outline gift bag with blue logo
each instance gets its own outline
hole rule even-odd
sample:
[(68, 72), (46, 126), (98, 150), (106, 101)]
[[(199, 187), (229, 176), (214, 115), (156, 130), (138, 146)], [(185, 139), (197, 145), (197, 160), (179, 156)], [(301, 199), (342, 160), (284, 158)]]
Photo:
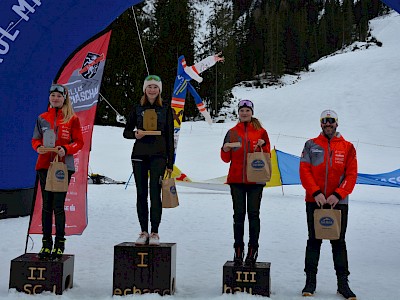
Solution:
[(270, 153), (263, 152), (260, 146), (261, 151), (259, 152), (247, 153), (247, 165), (246, 169), (247, 173), (247, 179), (249, 182), (264, 183), (269, 182), (271, 178), (271, 168), (272, 170)]
[(339, 239), (341, 230), (341, 211), (336, 209), (331, 208), (327, 209), (320, 208), (322, 209), (315, 209), (314, 214), (314, 223), (315, 235), (316, 239), (320, 239), (335, 240)]
[(68, 172), (66, 164), (58, 160), (58, 154), (50, 164), (47, 175), (46, 180), (45, 190), (47, 191), (54, 192), (67, 192), (68, 188)]
[(179, 206), (179, 201), (174, 178), (171, 178), (171, 173), (167, 173), (169, 174), (162, 180), (162, 207), (165, 208), (174, 208), (178, 206)]

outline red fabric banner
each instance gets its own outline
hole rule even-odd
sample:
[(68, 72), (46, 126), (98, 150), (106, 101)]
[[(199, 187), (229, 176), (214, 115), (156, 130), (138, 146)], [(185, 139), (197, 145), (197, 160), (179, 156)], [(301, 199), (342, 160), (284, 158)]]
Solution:
[[(73, 108), (80, 120), (84, 141), (83, 149), (74, 155), (75, 168), (76, 172), (72, 176), (67, 195), (64, 208), (66, 213), (66, 225), (65, 229), (66, 235), (77, 235), (82, 234), (87, 225), (87, 192), (88, 170), (89, 157), (95, 116), (100, 89), (111, 32), (111, 30), (88, 43), (73, 55), (67, 63), (58, 78), (57, 83), (63, 84), (68, 87)], [(42, 195), (39, 184), (31, 225), (28, 232), (31, 234), (42, 234), (41, 217), (42, 199)], [(55, 229), (53, 220), (53, 235)]]

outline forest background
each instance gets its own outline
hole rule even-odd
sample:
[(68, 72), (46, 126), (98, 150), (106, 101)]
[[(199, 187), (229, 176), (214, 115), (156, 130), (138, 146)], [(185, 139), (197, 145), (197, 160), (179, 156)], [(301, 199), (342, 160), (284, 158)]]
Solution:
[[(224, 107), (228, 106), (233, 96), (230, 90), (238, 83), (261, 88), (266, 85), (279, 85), (279, 79), (285, 74), (295, 75), (301, 71), (311, 71), (309, 65), (323, 57), (354, 44), (353, 51), (361, 46), (368, 47), (371, 43), (382, 44), (370, 34), (369, 20), (388, 12), (389, 8), (379, 0), (183, 0), (148, 0), (129, 9), (111, 24), (112, 33), (103, 81), (100, 92), (102, 97), (97, 111), (95, 125), (123, 126), (117, 120), (115, 111), (127, 118), (131, 106), (138, 101), (142, 95), (143, 78), (149, 73), (159, 75), (163, 82), (163, 98), (169, 100), (171, 96), (177, 69), (177, 60), (180, 55), (184, 55), (189, 66), (208, 56), (222, 51), (225, 62), (202, 74), (204, 80), (201, 85), (192, 82), (216, 122), (224, 121)], [(194, 101), (186, 101), (183, 120), (197, 120), (202, 118), (197, 109)]]

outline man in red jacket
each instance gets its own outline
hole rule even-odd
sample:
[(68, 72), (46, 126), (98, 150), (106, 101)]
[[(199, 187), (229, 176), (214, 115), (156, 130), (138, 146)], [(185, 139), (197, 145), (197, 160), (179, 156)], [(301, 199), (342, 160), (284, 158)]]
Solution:
[(348, 262), (345, 236), (348, 218), (348, 196), (352, 191), (356, 183), (357, 175), (357, 164), (356, 151), (352, 143), (348, 142), (336, 130), (338, 126), (338, 115), (332, 110), (326, 110), (321, 113), (320, 120), (322, 131), (318, 137), (308, 140), (305, 145), (302, 154), (300, 162), (300, 178), (306, 193), (305, 197), (308, 229), (308, 238), (306, 250), (305, 261), (306, 284), (302, 292), (303, 296), (312, 296), (316, 288), (316, 277), (322, 239), (315, 239), (314, 220), (314, 210), (325, 205), (341, 211), (341, 232), (338, 240), (331, 240), (332, 251), (335, 270), (337, 275), (338, 293), (347, 299), (356, 299), (356, 295), (350, 289), (348, 283), (348, 276), (350, 273), (348, 269)]

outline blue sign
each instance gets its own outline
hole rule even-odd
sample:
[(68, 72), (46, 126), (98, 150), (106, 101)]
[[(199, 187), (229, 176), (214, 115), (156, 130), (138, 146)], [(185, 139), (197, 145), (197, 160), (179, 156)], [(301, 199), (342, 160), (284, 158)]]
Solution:
[[(1, 146), (0, 167), (0, 189), (9, 190), (27, 188), (33, 188), (35, 179), (35, 164), (38, 154), (31, 148), (31, 142), (34, 125), (38, 115), (47, 109), (49, 88), (68, 57), (81, 45), (108, 26), (129, 7), (143, 1), (141, 0), (67, 0), (63, 1), (19, 0), (2, 0), (0, 4), (0, 96), (2, 115), (0, 119)], [(90, 69), (85, 76), (91, 76)]]

